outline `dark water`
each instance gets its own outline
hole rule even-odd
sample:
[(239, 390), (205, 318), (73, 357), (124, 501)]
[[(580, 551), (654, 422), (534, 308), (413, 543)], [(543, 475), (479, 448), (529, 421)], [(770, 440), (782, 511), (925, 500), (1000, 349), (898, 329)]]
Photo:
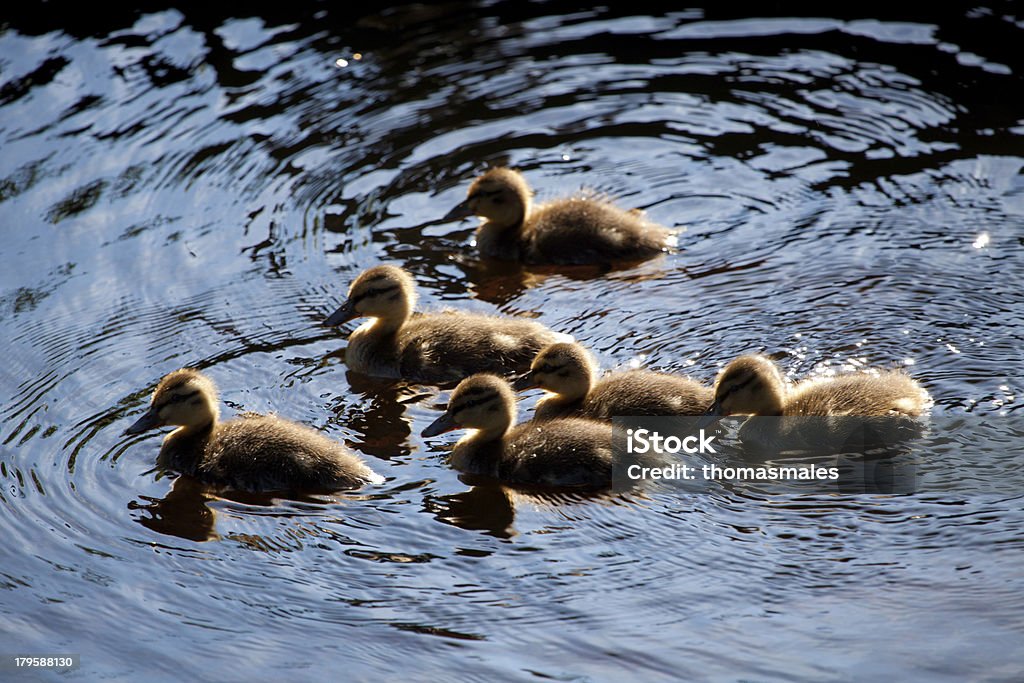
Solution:
[[(0, 203), (4, 235), (0, 291), (4, 356), (0, 377), (0, 654), (77, 653), (83, 663), (73, 678), (115, 680), (372, 678), (385, 670), (406, 678), (609, 680), (630, 672), (645, 680), (1019, 680), (1024, 674), (1024, 496), (984, 485), (1020, 465), (1024, 348), (1024, 61), (1024, 15), (1019, 4), (957, 5), (909, 20), (906, 15), (734, 16), (700, 10), (572, 9), (557, 4), (485, 3), (370, 10), (281, 8), (263, 18), (165, 10), (142, 14), (46, 12), (8, 19), (0, 31)], [(744, 351), (770, 352), (794, 376), (871, 365), (903, 365), (934, 394), (936, 421), (965, 429), (920, 448), (919, 458), (951, 484), (905, 496), (774, 495), (740, 487), (695, 492), (654, 485), (622, 497), (549, 498), (463, 481), (445, 465), (439, 444), (419, 438), (443, 393), (349, 375), (342, 361), (343, 335), (317, 326), (359, 270), (385, 260), (415, 272), (424, 304), (529, 315), (588, 344), (607, 368), (641, 364), (710, 379), (722, 364)], [(159, 438), (121, 438), (163, 373), (184, 365), (203, 367), (219, 384), (229, 412), (275, 410), (348, 442), (388, 479), (385, 485), (323, 501), (226, 500), (152, 470)], [(542, 199), (593, 187), (684, 231), (681, 252), (633, 268), (604, 273), (495, 267), (473, 259), (470, 224), (437, 224), (479, 171), (498, 162), (521, 168)]]

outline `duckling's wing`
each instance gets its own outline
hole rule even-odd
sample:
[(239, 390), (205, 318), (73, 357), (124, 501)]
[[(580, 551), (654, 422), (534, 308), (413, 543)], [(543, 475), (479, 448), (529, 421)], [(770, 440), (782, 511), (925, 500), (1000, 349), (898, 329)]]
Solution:
[(610, 425), (574, 418), (564, 418), (541, 423), (524, 423), (511, 429), (505, 440), (505, 451), (499, 467), (499, 476), (503, 479), (515, 483), (547, 486), (599, 488), (610, 486), (612, 481), (612, 466), (614, 459), (612, 447), (612, 431)]
[(665, 227), (646, 221), (643, 217), (620, 209), (604, 201), (582, 198), (554, 201), (536, 208), (524, 229), (524, 239), (527, 244), (527, 259), (539, 263), (603, 263), (648, 258), (666, 250), (670, 245), (672, 232)]
[(919, 416), (927, 406), (927, 395), (914, 380), (900, 372), (889, 372), (880, 374), (857, 373), (826, 379), (804, 381), (793, 388), (787, 398), (786, 413), (794, 415), (824, 415), (881, 416), (894, 415)]
[(274, 417), (248, 413), (243, 417), (217, 426), (200, 469), (201, 477), (235, 489), (250, 491), (318, 490), (337, 490), (357, 487), (370, 481), (378, 481), (379, 477), (343, 445), (311, 428)]
[(584, 409), (585, 416), (601, 419), (610, 419), (616, 416), (699, 416), (704, 414), (713, 401), (713, 390), (690, 378), (642, 370), (636, 370), (613, 374), (601, 380), (588, 395)]
[(564, 400), (555, 394), (542, 399), (536, 405), (532, 419), (535, 421), (542, 421), (565, 417), (578, 416), (584, 405), (584, 398), (577, 398), (569, 400)]
[(526, 370), (532, 360), (542, 347), (558, 340), (558, 336), (537, 322), (480, 315), (452, 311), (416, 316), (401, 328), (399, 339), (401, 372), (403, 376), (427, 381), (442, 382), (457, 381), (477, 372), (492, 372), (505, 375)]

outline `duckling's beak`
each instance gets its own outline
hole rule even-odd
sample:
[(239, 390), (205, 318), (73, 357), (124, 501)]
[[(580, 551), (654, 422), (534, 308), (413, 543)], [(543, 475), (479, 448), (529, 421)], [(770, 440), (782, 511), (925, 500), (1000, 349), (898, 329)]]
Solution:
[(151, 429), (164, 426), (164, 422), (159, 416), (157, 411), (152, 407), (133, 424), (123, 432), (122, 436), (136, 435)]
[(453, 208), (444, 216), (443, 221), (449, 221), (465, 219), (474, 215), (474, 211), (470, 204), (470, 200), (467, 199)]
[(461, 427), (450, 413), (446, 412), (421, 432), (422, 437), (431, 437), (440, 435)]
[(337, 326), (356, 318), (358, 314), (351, 299), (347, 299), (342, 305), (321, 323), (325, 326)]
[(513, 389), (518, 392), (540, 387), (539, 382), (535, 379), (533, 371), (531, 371), (517, 377), (512, 383)]
[(698, 420), (696, 428), (701, 429), (708, 427), (714, 424), (722, 417), (721, 408), (721, 399), (716, 399), (704, 414)]

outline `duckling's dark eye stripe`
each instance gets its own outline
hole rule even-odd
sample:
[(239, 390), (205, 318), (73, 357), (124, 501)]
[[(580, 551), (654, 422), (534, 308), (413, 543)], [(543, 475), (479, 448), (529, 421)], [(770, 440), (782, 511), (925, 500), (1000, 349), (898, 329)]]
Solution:
[(170, 399), (154, 406), (158, 410), (171, 404), (182, 402), (197, 395), (201, 392), (197, 389), (187, 394), (173, 394)]
[(723, 396), (723, 398), (728, 396), (746, 387), (751, 384), (757, 380), (757, 376), (750, 376), (744, 381), (738, 384), (733, 385), (727, 390)]
[(489, 191), (483, 190), (478, 190), (470, 194), (467, 199), (471, 200), (483, 197), (495, 196), (502, 193), (502, 189), (497, 189)]
[(546, 363), (535, 370), (544, 373), (552, 373), (565, 367), (564, 365), (555, 365), (551, 363)]
[(397, 285), (391, 285), (391, 286), (379, 288), (374, 288), (366, 291), (358, 295), (351, 300), (353, 305), (369, 297), (375, 297), (401, 288)]
[(464, 401), (456, 406), (450, 407), (450, 413), (454, 415), (464, 410), (491, 402), (498, 398), (498, 396), (494, 394), (490, 394), (482, 398)]

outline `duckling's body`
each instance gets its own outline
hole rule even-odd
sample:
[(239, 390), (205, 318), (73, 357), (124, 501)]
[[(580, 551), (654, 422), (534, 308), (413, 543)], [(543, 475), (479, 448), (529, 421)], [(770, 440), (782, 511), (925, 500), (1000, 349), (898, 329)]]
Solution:
[(515, 400), (512, 390), (506, 381), (494, 375), (478, 374), (463, 380), (453, 392), (446, 413), (423, 431), (423, 436), (434, 436), (455, 429), (472, 429), (477, 431), (462, 438), (453, 448), (451, 465), (462, 472), (487, 475), (515, 484), (567, 487), (600, 488), (610, 486), (614, 461), (611, 425), (578, 418), (559, 418), (541, 423), (529, 422), (514, 426)]
[(601, 198), (582, 196), (556, 200), (535, 207), (532, 202), (532, 193), (524, 177), (515, 170), (495, 167), (476, 179), (470, 187), (467, 199), (452, 210), (445, 218), (451, 220), (477, 215), (486, 219), (477, 231), (476, 240), (480, 253), (488, 257), (534, 264), (600, 264), (648, 259), (675, 246), (672, 230), (645, 220), (642, 211), (626, 211)]
[(602, 379), (588, 395), (582, 411), (582, 415), (599, 419), (610, 419), (616, 416), (698, 416), (703, 414), (711, 404), (713, 396), (711, 388), (687, 377), (642, 370), (634, 370), (613, 374)]
[(547, 340), (557, 338), (556, 334), (536, 322), (453, 311), (413, 315), (399, 329), (392, 332), (378, 328), (380, 321), (364, 324), (351, 333), (345, 361), (351, 369), (366, 374), (442, 384), (457, 381), (473, 373), (486, 371), (510, 373), (525, 367), (535, 353)]
[(458, 381), (475, 372), (511, 373), (525, 369), (538, 350), (547, 344), (568, 336), (553, 332), (539, 323), (528, 320), (451, 311), (414, 315), (415, 290), (411, 275), (394, 266), (376, 266), (365, 271), (352, 283), (347, 301), (324, 322), (329, 325), (337, 325), (357, 317), (373, 317), (350, 334), (345, 363), (353, 370), (367, 374), (439, 384)]
[(836, 415), (875, 416), (921, 416), (929, 402), (927, 394), (916, 381), (900, 371), (888, 370), (874, 374), (862, 373), (804, 380), (795, 385), (788, 393), (783, 408), (783, 415)]
[[(871, 434), (881, 442), (890, 442), (908, 434), (907, 419), (921, 416), (931, 403), (928, 393), (914, 380), (898, 370), (850, 374), (836, 377), (805, 380), (791, 387), (787, 385), (776, 365), (765, 356), (750, 355), (737, 358), (725, 367), (716, 381), (714, 402), (708, 415), (750, 415), (756, 417), (822, 418), (829, 419), (748, 420), (741, 429), (740, 438), (768, 445), (787, 445), (819, 447), (839, 446), (856, 438), (863, 440), (865, 426), (869, 426)], [(835, 418), (898, 418), (894, 420), (844, 420)]]
[(834, 416), (838, 415), (877, 416), (894, 415), (919, 416), (928, 407), (928, 396), (918, 383), (903, 373), (897, 370), (850, 374), (829, 378), (815, 378), (803, 381), (791, 388), (787, 386), (775, 363), (762, 355), (746, 355), (733, 360), (722, 371), (716, 381), (713, 409), (720, 415), (797, 416)]
[(179, 425), (178, 429), (165, 437), (158, 458), (158, 465), (218, 486), (251, 492), (305, 490), (327, 491), (356, 488), (367, 483), (380, 483), (384, 480), (343, 445), (310, 428), (275, 416), (247, 413), (231, 421), (220, 423), (216, 389), (211, 380), (195, 370), (183, 369), (166, 375), (153, 393), (150, 410), (125, 432), (134, 434), (165, 425)]
[(539, 402), (533, 419), (545, 420), (557, 417), (578, 416), (599, 420), (609, 420), (618, 416), (702, 416), (713, 401), (713, 390), (690, 378), (644, 370), (636, 370), (614, 373), (596, 381), (596, 365), (591, 355), (581, 345), (572, 343), (557, 343), (543, 349), (533, 361), (530, 372), (515, 385), (517, 389), (540, 387), (552, 394)]

